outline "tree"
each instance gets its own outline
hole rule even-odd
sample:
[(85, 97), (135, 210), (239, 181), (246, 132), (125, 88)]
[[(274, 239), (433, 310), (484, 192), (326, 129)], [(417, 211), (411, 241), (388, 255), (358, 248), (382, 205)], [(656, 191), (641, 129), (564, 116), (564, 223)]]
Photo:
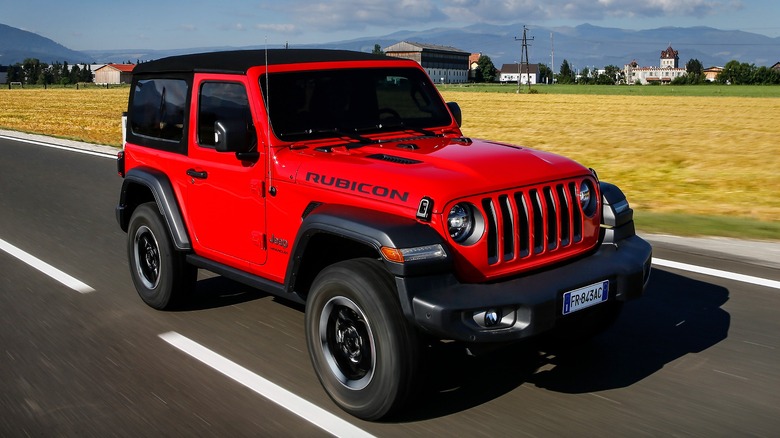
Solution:
[(703, 66), (701, 62), (697, 59), (690, 59), (686, 64), (686, 71), (688, 75), (692, 74), (697, 76), (703, 74)]
[(570, 84), (575, 82), (575, 76), (573, 71), (568, 61), (564, 59), (563, 63), (562, 63), (558, 77), (558, 83), (565, 84)]
[(48, 67), (46, 64), (42, 64), (37, 58), (28, 58), (23, 61), (21, 66), (23, 73), (23, 82), (27, 84), (34, 84), (38, 82), (41, 77), (42, 70)]
[(496, 75), (496, 69), (490, 57), (486, 55), (481, 55), (477, 62), (477, 75), (476, 80), (479, 82), (494, 82)]
[(91, 83), (93, 80), (93, 78), (90, 64), (85, 64), (85, 66), (81, 71), (78, 82), (82, 82)]
[(590, 69), (586, 66), (581, 69), (579, 78), (577, 78), (577, 83), (585, 85), (589, 84), (591, 81), (590, 73)]
[(756, 69), (755, 65), (746, 63), (739, 63), (739, 61), (733, 60), (727, 63), (717, 77), (718, 82), (736, 85), (753, 84), (755, 79)]
[(596, 79), (596, 84), (603, 85), (614, 85), (620, 81), (621, 72), (620, 68), (614, 65), (608, 65), (604, 67), (604, 73), (599, 74)]
[(543, 64), (539, 64), (539, 70), (540, 78), (539, 82), (548, 84), (552, 83), (553, 76), (553, 72), (552, 71), (547, 65)]
[(381, 44), (375, 44), (373, 49), (372, 54), (381, 55), (385, 54), (384, 53), (380, 45)]
[(10, 85), (11, 82), (24, 82), (24, 78), (23, 71), (20, 65), (18, 63), (15, 65), (8, 66), (7, 79)]
[(675, 78), (672, 80), (672, 84), (677, 85), (696, 85), (706, 83), (706, 78), (703, 72), (703, 64), (697, 59), (691, 59), (686, 64), (686, 75)]
[(755, 75), (756, 80), (755, 84), (768, 85), (776, 85), (780, 84), (780, 71), (766, 66), (763, 66), (758, 68)]
[(80, 82), (81, 70), (78, 64), (74, 64), (70, 71), (68, 76), (70, 84), (71, 83), (75, 83), (73, 84)]

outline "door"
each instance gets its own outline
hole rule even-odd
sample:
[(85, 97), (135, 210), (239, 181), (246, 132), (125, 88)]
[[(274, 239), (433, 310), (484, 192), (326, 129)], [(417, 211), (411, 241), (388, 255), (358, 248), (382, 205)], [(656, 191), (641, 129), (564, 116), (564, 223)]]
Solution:
[(265, 206), (265, 154), (262, 150), (258, 161), (241, 161), (235, 153), (219, 152), (215, 149), (214, 122), (225, 122), (234, 126), (234, 122), (245, 122), (255, 149), (259, 147), (245, 82), (235, 80), (235, 76), (222, 76), (200, 79), (196, 76), (194, 87), (197, 95), (193, 97), (193, 106), (198, 114), (191, 118), (194, 124), (194, 139), (191, 134), (189, 152), (192, 166), (187, 169), (188, 184), (187, 207), (196, 253), (231, 266), (247, 268), (247, 264), (264, 264), (267, 256)]

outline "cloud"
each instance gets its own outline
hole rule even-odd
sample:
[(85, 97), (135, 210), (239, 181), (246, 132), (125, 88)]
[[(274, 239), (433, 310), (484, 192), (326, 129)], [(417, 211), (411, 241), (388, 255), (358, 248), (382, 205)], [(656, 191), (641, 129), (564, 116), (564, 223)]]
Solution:
[(284, 2), (266, 0), (256, 3), (257, 17), (263, 17), (272, 24), (256, 24), (253, 29), (289, 34), (344, 32), (371, 32), (425, 27), (464, 25), (481, 23), (506, 24), (521, 22), (530, 23), (565, 20), (596, 22), (609, 18), (640, 19), (664, 17), (702, 17), (718, 14), (728, 14), (742, 8), (742, 0), (506, 0), (288, 0)]
[(506, 23), (521, 20), (528, 22), (558, 19), (587, 20), (597, 20), (607, 17), (642, 18), (673, 16), (703, 17), (729, 10), (741, 9), (741, 2), (737, 0), (597, 0), (549, 0), (545, 1), (525, 0), (442, 0), (442, 9), (449, 17), (478, 22)]
[(293, 24), (257, 24), (253, 27), (258, 30), (286, 34), (294, 34), (298, 33), (298, 28)]
[(397, 0), (393, 1), (381, 0), (322, 0), (316, 1), (294, 0), (285, 4), (288, 11), (288, 16), (300, 21), (303, 26), (319, 30), (359, 30), (375, 27), (387, 28), (391, 26), (395, 28), (448, 21), (448, 16), (437, 6), (440, 1), (432, 0)]

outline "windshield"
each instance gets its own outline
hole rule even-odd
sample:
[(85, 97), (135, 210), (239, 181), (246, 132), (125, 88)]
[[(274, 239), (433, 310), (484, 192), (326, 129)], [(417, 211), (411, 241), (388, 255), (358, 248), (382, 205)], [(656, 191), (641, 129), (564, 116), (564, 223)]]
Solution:
[(265, 75), (259, 79), (264, 96), (267, 96), (272, 128), (277, 137), (286, 141), (296, 141), (395, 130), (432, 128), (451, 124), (449, 112), (424, 72), (413, 68), (365, 68), (361, 69), (317, 70), (269, 74), (267, 84)]

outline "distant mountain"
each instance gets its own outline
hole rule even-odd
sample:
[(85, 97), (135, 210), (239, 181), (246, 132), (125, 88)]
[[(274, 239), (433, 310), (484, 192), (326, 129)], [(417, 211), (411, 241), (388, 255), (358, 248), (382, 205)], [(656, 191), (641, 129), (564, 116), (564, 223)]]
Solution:
[(33, 33), (2, 24), (0, 24), (0, 65), (11, 65), (22, 62), (28, 58), (36, 58), (45, 63), (66, 62), (71, 64), (80, 63), (90, 63), (94, 61), (90, 55), (69, 49), (49, 39)]
[[(690, 59), (698, 59), (706, 67), (715, 65), (724, 66), (730, 59), (769, 67), (780, 60), (780, 39), (741, 31), (727, 31), (706, 27), (691, 27), (687, 28), (669, 27), (639, 31), (601, 27), (584, 24), (576, 27), (548, 28), (529, 26), (529, 51), (530, 62), (550, 64), (554, 53), (554, 70), (558, 70), (564, 58), (576, 68), (595, 67), (601, 68), (611, 64), (620, 67), (634, 60), (641, 66), (658, 66), (661, 52), (671, 45), (679, 53), (681, 67)], [(515, 63), (520, 59), (521, 42), (514, 39), (522, 37), (522, 24), (500, 26), (496, 25), (473, 25), (463, 28), (440, 28), (417, 32), (403, 31), (380, 37), (366, 38), (320, 45), (326, 47), (370, 51), (375, 43), (385, 47), (402, 40), (447, 45), (471, 52), (487, 54), (496, 66)]]
[[(670, 45), (679, 52), (681, 67), (690, 59), (698, 59), (705, 67), (725, 65), (730, 59), (769, 67), (780, 60), (780, 39), (747, 32), (722, 30), (706, 27), (667, 27), (644, 30), (631, 30), (582, 24), (578, 26), (547, 28), (530, 25), (528, 35), (534, 39), (529, 42), (529, 62), (551, 65), (554, 48), (554, 70), (558, 70), (564, 58), (576, 69), (615, 65), (620, 67), (634, 60), (641, 66), (659, 66), (660, 53)], [(521, 43), (515, 39), (522, 36), (523, 24), (501, 25), (476, 24), (461, 28), (443, 27), (419, 31), (400, 30), (391, 34), (318, 44), (293, 44), (292, 47), (343, 49), (370, 52), (376, 43), (385, 48), (402, 40), (450, 46), (474, 53), (487, 54), (496, 66), (516, 63), (520, 58)], [(13, 64), (29, 57), (37, 57), (43, 62), (67, 61), (71, 63), (78, 62), (118, 63), (142, 61), (189, 53), (236, 49), (261, 49), (265, 46), (229, 47), (206, 47), (171, 50), (127, 49), (75, 52), (44, 37), (0, 24), (0, 65)]]

